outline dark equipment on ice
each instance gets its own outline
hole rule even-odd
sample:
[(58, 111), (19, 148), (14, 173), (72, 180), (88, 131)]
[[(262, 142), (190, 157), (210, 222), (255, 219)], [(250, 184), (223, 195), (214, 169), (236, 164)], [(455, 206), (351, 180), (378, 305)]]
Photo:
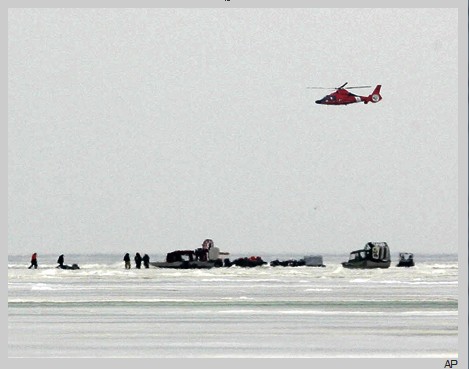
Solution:
[(412, 267), (415, 265), (414, 260), (413, 253), (399, 253), (399, 261), (397, 265), (395, 266), (400, 267)]
[(390, 252), (389, 248), (386, 242), (368, 242), (362, 250), (351, 251), (348, 262), (343, 262), (342, 264), (344, 268), (359, 268), (363, 269), (382, 268), (389, 268), (391, 263)]

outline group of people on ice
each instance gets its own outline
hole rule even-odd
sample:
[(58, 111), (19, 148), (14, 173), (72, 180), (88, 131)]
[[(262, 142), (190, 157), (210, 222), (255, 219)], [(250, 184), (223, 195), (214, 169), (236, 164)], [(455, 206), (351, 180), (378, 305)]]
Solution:
[[(135, 266), (137, 269), (141, 269), (142, 261), (145, 268), (149, 268), (150, 258), (148, 254), (144, 254), (143, 258), (138, 252), (137, 252), (134, 257)], [(125, 269), (131, 269), (131, 261), (129, 253), (126, 253), (124, 256)]]
[[(57, 262), (58, 264), (56, 268), (63, 269), (80, 269), (78, 265), (74, 264), (70, 265), (64, 264), (64, 255), (62, 254), (58, 257)], [(31, 259), (30, 266), (27, 268), (30, 269), (32, 268), (37, 269), (38, 267), (37, 253), (36, 252), (32, 254)]]

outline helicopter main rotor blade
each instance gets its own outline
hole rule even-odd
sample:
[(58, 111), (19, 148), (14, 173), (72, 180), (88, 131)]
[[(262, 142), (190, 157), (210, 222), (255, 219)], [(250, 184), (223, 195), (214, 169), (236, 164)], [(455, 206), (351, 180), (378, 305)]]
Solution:
[(351, 87), (347, 87), (347, 89), (363, 88), (370, 88), (373, 86), (355, 86)]
[[(339, 87), (307, 87), (307, 89), (321, 89), (334, 90), (338, 90), (344, 88), (344, 86), (346, 86), (348, 82), (345, 83)], [(351, 87), (347, 87), (347, 89), (367, 88), (371, 88), (373, 86), (355, 86)]]
[(309, 89), (322, 89), (333, 90), (337, 90), (341, 89), (346, 85), (347, 85), (348, 82), (345, 83), (339, 87), (326, 87), (328, 88), (324, 87), (306, 87)]

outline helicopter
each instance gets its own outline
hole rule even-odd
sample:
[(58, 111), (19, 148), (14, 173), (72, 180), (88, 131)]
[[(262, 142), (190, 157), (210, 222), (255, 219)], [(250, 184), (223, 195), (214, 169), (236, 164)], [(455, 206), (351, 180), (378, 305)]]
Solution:
[[(314, 102), (318, 104), (329, 105), (346, 105), (354, 103), (363, 102), (366, 104), (369, 102), (376, 103), (383, 99), (380, 93), (381, 85), (377, 85), (373, 91), (369, 96), (359, 96), (352, 93), (343, 88), (349, 83), (347, 82), (339, 87), (330, 88), (320, 87), (307, 87), (310, 89), (333, 89), (337, 91), (325, 96), (321, 99)], [(353, 87), (348, 87), (348, 89), (357, 88), (371, 88), (371, 86), (357, 86)]]

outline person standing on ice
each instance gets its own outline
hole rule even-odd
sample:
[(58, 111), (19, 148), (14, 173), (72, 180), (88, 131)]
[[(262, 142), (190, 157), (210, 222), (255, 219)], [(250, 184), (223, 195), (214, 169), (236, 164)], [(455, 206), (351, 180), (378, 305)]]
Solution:
[(34, 269), (37, 269), (38, 266), (37, 261), (37, 253), (33, 253), (31, 257), (31, 264), (28, 269), (32, 269), (30, 268), (34, 267)]
[(144, 254), (144, 255), (142, 259), (143, 263), (145, 268), (149, 268), (149, 266), (150, 258), (148, 254)]
[(61, 254), (58, 259), (57, 262), (59, 264), (58, 267), (62, 268), (64, 263), (64, 256), (65, 255)]
[(131, 269), (131, 261), (129, 253), (126, 253), (123, 259), (125, 263), (125, 269)]
[(141, 255), (137, 252), (134, 258), (135, 264), (136, 264), (136, 268), (139, 269), (141, 268), (142, 259)]

